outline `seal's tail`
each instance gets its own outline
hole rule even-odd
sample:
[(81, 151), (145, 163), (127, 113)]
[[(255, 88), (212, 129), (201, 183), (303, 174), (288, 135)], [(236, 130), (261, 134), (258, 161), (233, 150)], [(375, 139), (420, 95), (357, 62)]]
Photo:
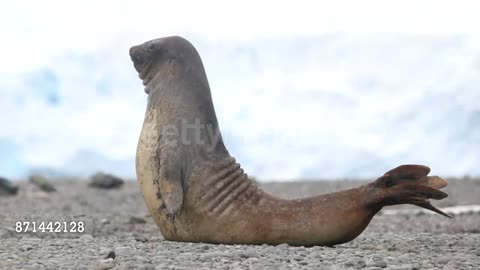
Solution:
[(437, 176), (427, 176), (430, 171), (430, 167), (419, 165), (403, 165), (389, 171), (372, 183), (378, 192), (376, 192), (372, 202), (376, 205), (381, 207), (389, 205), (404, 204), (413, 204), (448, 217), (452, 217), (430, 204), (429, 199), (433, 199), (438, 200), (446, 198), (448, 196), (445, 192), (438, 190), (448, 185), (448, 182)]

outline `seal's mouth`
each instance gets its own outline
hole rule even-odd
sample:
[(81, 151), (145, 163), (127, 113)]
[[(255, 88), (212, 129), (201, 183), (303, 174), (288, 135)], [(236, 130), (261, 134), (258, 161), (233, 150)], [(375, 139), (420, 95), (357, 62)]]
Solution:
[(135, 46), (130, 49), (130, 56), (132, 61), (133, 61), (135, 69), (137, 70), (140, 79), (143, 80), (143, 85), (146, 85), (145, 86), (151, 81), (152, 77), (150, 73), (151, 73), (153, 61), (150, 58), (146, 53), (142, 46)]
[(152, 61), (150, 61), (144, 65), (140, 70), (139, 73), (139, 77), (142, 81), (143, 85), (145, 86), (150, 82), (153, 77), (153, 76), (150, 75), (152, 68)]

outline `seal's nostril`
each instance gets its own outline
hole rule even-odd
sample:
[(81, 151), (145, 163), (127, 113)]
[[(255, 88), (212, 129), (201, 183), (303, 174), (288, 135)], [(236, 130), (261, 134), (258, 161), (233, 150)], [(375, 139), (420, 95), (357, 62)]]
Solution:
[(143, 57), (139, 54), (135, 54), (137, 55), (134, 55), (132, 60), (135, 62), (139, 63), (140, 64), (144, 63), (143, 62)]
[(134, 46), (130, 48), (129, 53), (132, 58), (136, 50), (136, 46)]
[(140, 50), (139, 46), (134, 46), (130, 48), (129, 53), (132, 61), (139, 63), (143, 60), (141, 49)]

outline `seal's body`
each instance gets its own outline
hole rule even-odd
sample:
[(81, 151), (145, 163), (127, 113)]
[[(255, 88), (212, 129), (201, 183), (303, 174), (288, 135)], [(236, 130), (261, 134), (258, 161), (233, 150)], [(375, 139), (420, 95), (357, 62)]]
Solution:
[(384, 206), (388, 205), (408, 203), (417, 205), (448, 216), (429, 203), (428, 199), (442, 199), (448, 195), (438, 189), (447, 185), (446, 181), (436, 176), (428, 177), (429, 168), (421, 165), (403, 165), (390, 171), (372, 183), (357, 188), (299, 200), (286, 200), (274, 197), (258, 189), (229, 154), (222, 141), (203, 64), (195, 48), (185, 39), (178, 37), (168, 37), (150, 41), (131, 48), (130, 54), (148, 95), (148, 103), (143, 127), (138, 145), (136, 162), (137, 176), (147, 207), (166, 240), (232, 244), (272, 244), (287, 243), (293, 245), (334, 245), (352, 240), (362, 232), (376, 213)]

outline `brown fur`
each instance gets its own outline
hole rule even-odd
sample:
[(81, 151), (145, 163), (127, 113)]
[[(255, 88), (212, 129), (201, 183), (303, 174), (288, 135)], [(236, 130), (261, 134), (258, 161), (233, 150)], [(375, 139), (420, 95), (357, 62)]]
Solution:
[[(448, 195), (438, 190), (448, 184), (437, 176), (427, 176), (430, 168), (419, 165), (403, 165), (390, 171), (372, 183), (352, 189), (298, 200), (284, 200), (265, 193), (257, 188), (227, 151), (220, 134), (206, 74), (197, 51), (188, 41), (179, 37), (168, 37), (147, 42), (131, 49), (130, 54), (148, 95), (148, 103), (143, 127), (138, 144), (136, 164), (137, 176), (147, 207), (166, 240), (232, 244), (274, 244), (287, 243), (293, 245), (333, 245), (350, 241), (362, 232), (376, 213), (384, 206), (396, 204), (410, 203), (447, 215), (429, 204), (429, 199), (442, 199)], [(198, 134), (167, 134), (164, 130), (166, 126), (181, 129), (185, 123), (194, 121), (203, 127), (208, 127), (220, 136), (214, 138), (204, 129)], [(197, 135), (201, 142), (185, 143), (182, 139), (195, 139)], [(171, 143), (173, 138), (178, 143)]]

